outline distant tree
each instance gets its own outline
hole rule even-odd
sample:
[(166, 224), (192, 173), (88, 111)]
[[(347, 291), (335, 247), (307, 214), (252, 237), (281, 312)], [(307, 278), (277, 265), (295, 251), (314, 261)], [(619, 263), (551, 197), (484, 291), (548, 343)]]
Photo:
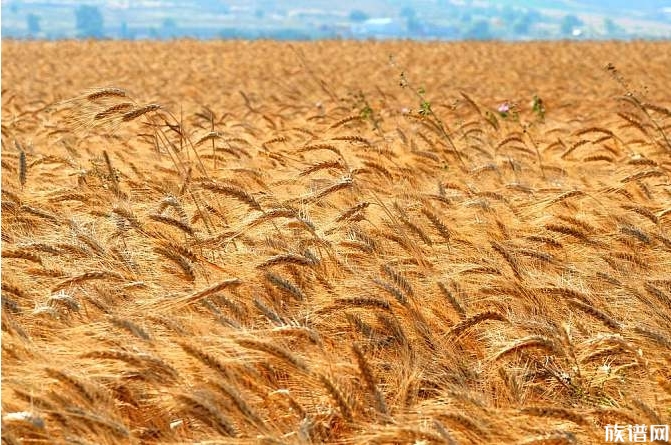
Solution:
[(463, 23), (470, 23), (473, 19), (473, 14), (467, 10), (464, 10), (460, 15), (458, 20)]
[(30, 36), (35, 36), (40, 33), (41, 29), (40, 22), (40, 17), (33, 13), (29, 13), (26, 19), (27, 21), (28, 32)]
[(604, 27), (605, 33), (609, 36), (614, 36), (625, 33), (624, 32), (624, 28), (619, 25), (618, 25), (610, 18), (605, 18), (604, 21)]
[(360, 10), (352, 10), (349, 15), (349, 17), (350, 21), (355, 22), (363, 22), (369, 19), (369, 15), (364, 12)]
[(519, 10), (509, 5), (505, 5), (501, 10), (500, 15), (501, 19), (505, 22), (509, 24), (517, 22), (520, 18), (521, 15)]
[(493, 38), (490, 28), (489, 22), (485, 20), (478, 20), (470, 25), (470, 27), (466, 30), (464, 34), (464, 38), (471, 40), (488, 40)]
[(122, 21), (121, 24), (120, 28), (120, 32), (119, 34), (122, 39), (126, 39), (131, 40), (135, 37), (134, 33), (130, 30), (126, 21)]
[(412, 34), (423, 34), (425, 30), (425, 26), (421, 20), (415, 16), (410, 17), (406, 18), (406, 26), (408, 31)]
[(103, 17), (98, 6), (80, 5), (75, 11), (76, 23), (76, 27), (79, 37), (90, 37), (99, 38), (103, 37)]
[(512, 26), (512, 30), (515, 35), (528, 35), (532, 24), (532, 22), (526, 14), (520, 17), (514, 22)]
[(538, 10), (534, 9), (528, 9), (525, 13), (525, 14), (532, 23), (536, 23), (541, 21), (543, 20), (543, 16)]
[(178, 28), (177, 23), (174, 18), (165, 18), (162, 23), (160, 32), (164, 38), (165, 37), (172, 38), (177, 36), (178, 32)]
[(510, 28), (513, 34), (517, 36), (530, 34), (532, 25), (541, 21), (542, 17), (539, 12), (533, 9), (516, 9), (506, 6), (501, 11), (501, 17)]
[(402, 8), (400, 12), (400, 16), (408, 20), (416, 18), (416, 12), (413, 8), (409, 6), (406, 6)]
[(561, 22), (560, 29), (562, 34), (566, 36), (572, 35), (574, 29), (581, 27), (584, 23), (576, 15), (570, 14), (564, 17)]

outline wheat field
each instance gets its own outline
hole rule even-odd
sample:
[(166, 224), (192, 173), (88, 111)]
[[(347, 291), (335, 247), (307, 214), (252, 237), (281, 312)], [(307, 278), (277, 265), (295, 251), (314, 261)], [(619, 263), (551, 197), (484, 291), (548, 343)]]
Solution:
[(671, 100), (671, 45), (667, 42), (592, 43), (202, 42), (2, 42), (2, 444), (549, 444), (603, 444), (605, 425), (671, 424)]

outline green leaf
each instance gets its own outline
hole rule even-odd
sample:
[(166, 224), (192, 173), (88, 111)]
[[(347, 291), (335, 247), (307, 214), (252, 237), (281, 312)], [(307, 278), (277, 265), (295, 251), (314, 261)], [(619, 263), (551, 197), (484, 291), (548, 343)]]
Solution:
[(419, 113), (422, 115), (427, 115), (431, 114), (431, 107), (430, 102), (429, 102), (425, 100), (421, 102), (420, 107)]

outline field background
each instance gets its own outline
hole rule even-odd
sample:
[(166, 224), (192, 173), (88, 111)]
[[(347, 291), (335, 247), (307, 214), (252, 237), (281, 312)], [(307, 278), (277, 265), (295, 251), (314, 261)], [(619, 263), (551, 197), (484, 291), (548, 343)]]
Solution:
[[(538, 444), (603, 443), (605, 424), (671, 424), (671, 184), (670, 105), (671, 46), (667, 42), (575, 43), (245, 42), (2, 42), (2, 443), (407, 443), (519, 443)], [(519, 115), (503, 117), (495, 110), (503, 103), (515, 104)], [(544, 114), (531, 108), (534, 94), (543, 100)]]
[(513, 0), (480, 0), (476, 1), (446, 0), (366, 0), (334, 3), (327, 0), (259, 0), (252, 2), (245, 0), (186, 0), (177, 2), (170, 0), (89, 0), (84, 4), (75, 0), (4, 0), (2, 4), (2, 35), (6, 38), (59, 40), (77, 38), (107, 38), (128, 40), (190, 38), (200, 39), (291, 40), (358, 39), (467, 40), (548, 40), (561, 39), (590, 40), (668, 39), (671, 35), (671, 7), (658, 0), (639, 0), (634, 3), (627, 0), (528, 0), (524, 2)]

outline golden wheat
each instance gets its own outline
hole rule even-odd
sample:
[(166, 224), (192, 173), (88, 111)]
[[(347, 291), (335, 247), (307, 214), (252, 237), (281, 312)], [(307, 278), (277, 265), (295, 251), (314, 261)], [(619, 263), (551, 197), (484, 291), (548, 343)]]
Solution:
[[(671, 423), (671, 336), (671, 238), (668, 133), (670, 129), (668, 42), (446, 43), (379, 42), (33, 42), (3, 41), (2, 98), (2, 437), (6, 443), (292, 443), (602, 444), (606, 424)], [(430, 113), (412, 90), (398, 87), (400, 64), (406, 78), (423, 86)], [(519, 104), (516, 117), (495, 111), (503, 101)], [(576, 59), (613, 61), (605, 73)], [(543, 117), (526, 104), (535, 95), (543, 98)], [(122, 88), (90, 85), (102, 79), (123, 80)], [(631, 88), (640, 81), (648, 87), (644, 95)]]

